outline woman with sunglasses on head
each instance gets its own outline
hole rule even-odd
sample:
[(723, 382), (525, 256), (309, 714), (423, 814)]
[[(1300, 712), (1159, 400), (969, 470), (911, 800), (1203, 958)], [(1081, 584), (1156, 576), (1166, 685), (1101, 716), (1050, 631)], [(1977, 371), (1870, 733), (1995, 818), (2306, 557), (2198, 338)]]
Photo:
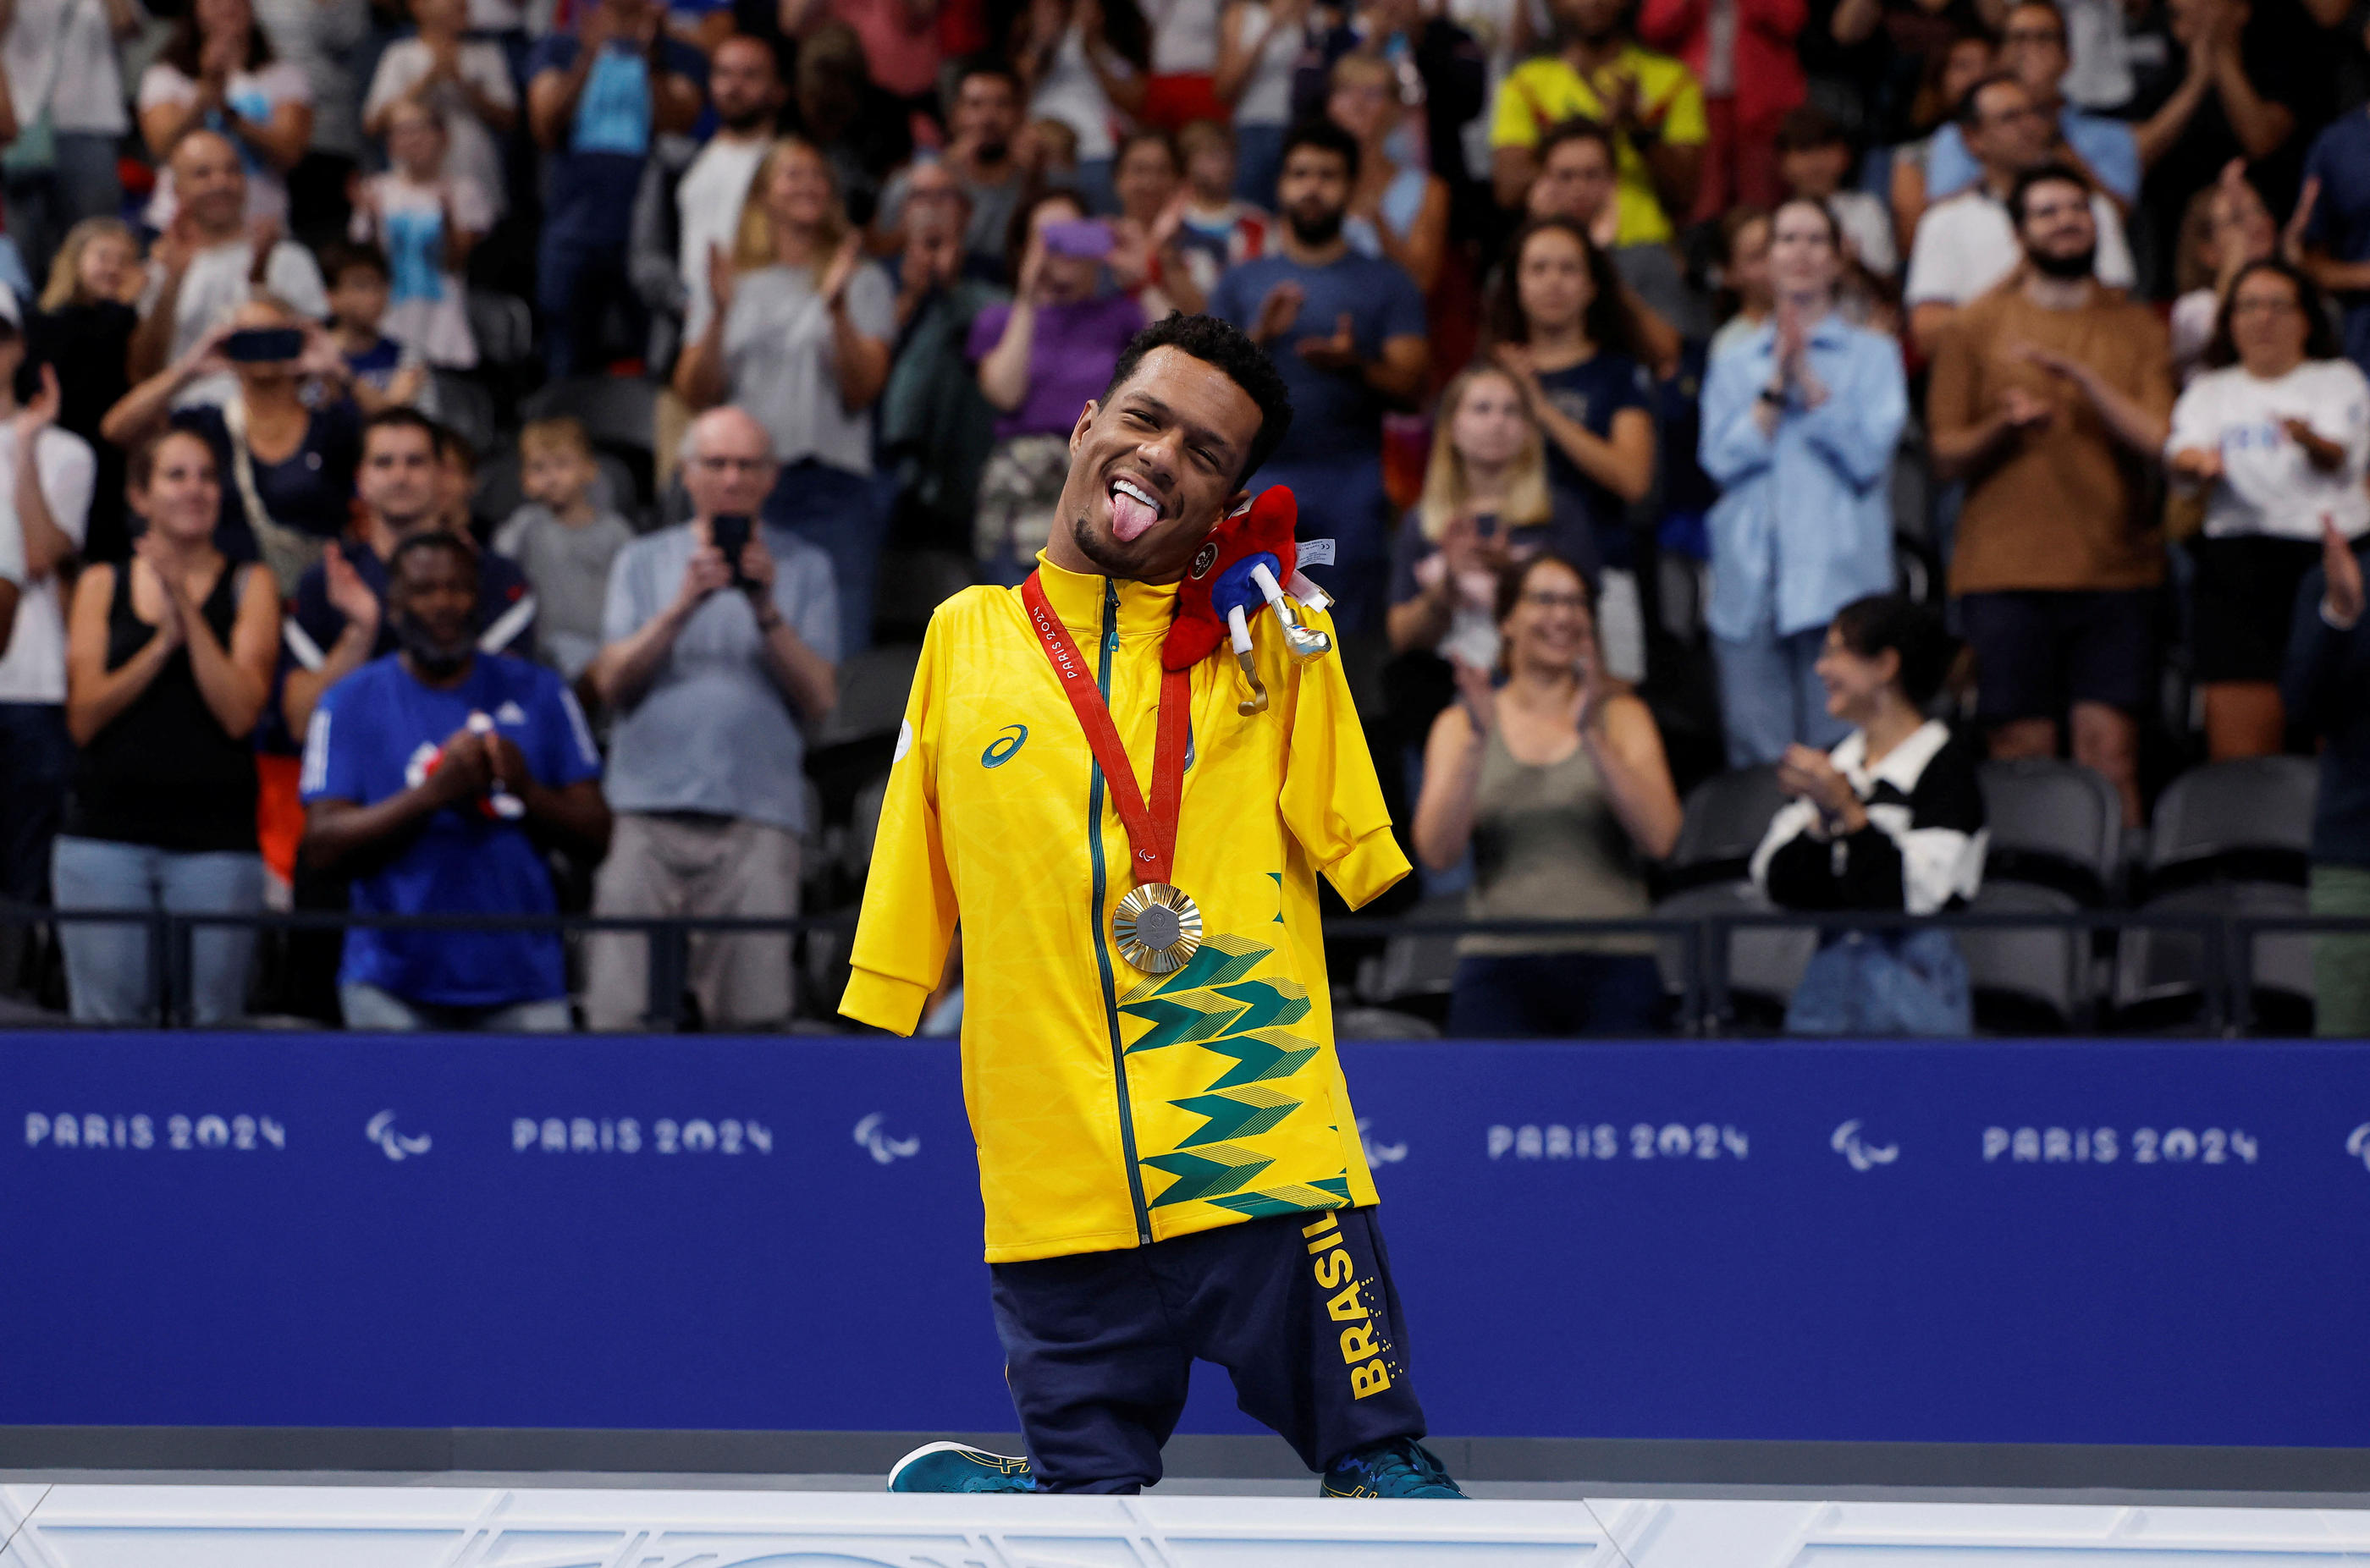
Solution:
[[(1596, 642), (1593, 595), (1579, 568), (1556, 555), (1540, 553), (1504, 569), (1496, 599), (1501, 685), (1490, 670), (1456, 661), (1459, 698), (1433, 722), (1413, 830), (1418, 857), (1435, 871), (1453, 867), (1471, 846), (1476, 861), (1467, 910), (1477, 921), (1642, 918), (1651, 906), (1639, 861), (1667, 856), (1678, 838), (1682, 812), (1657, 728), (1643, 702), (1606, 676)], [(1458, 1036), (1621, 1035), (1656, 1032), (1666, 1006), (1651, 933), (1605, 935), (1473, 935), (1460, 939), (1447, 1030)]]

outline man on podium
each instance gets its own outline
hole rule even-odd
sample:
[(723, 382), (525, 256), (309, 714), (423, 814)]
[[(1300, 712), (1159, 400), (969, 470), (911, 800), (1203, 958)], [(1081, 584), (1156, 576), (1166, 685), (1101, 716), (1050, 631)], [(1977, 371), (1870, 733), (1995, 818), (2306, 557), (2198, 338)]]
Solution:
[(1244, 1410), (1283, 1435), (1332, 1496), (1461, 1497), (1428, 1449), (1366, 1162), (1333, 1042), (1316, 887), (1320, 871), (1354, 909), (1406, 876), (1325, 618), (1283, 597), (1294, 547), (1243, 560), (1275, 611), (1253, 639), (1238, 592), (1229, 631), (1180, 638), (1181, 617), (1225, 618), (1224, 583), (1249, 580), (1221, 559), (1254, 474), (1291, 422), (1286, 390), (1260, 349), (1216, 318), (1173, 316), (1139, 333), (1071, 431), (1071, 465), (1048, 546), (1021, 589), (972, 588), (940, 606), (930, 625), (897, 745), (841, 1012), (903, 1035), (915, 1029), (960, 922), (964, 937), (963, 1082), (979, 1156), (993, 1305), (1028, 1458), (934, 1443), (900, 1461), (892, 1491), (1133, 1493), (1156, 1482), (1197, 1356), (1226, 1368)]

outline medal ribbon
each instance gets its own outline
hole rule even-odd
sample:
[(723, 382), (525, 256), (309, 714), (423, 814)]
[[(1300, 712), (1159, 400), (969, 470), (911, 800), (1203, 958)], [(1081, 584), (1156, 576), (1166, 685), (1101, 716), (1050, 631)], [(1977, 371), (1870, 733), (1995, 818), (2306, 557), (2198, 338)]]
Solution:
[(1170, 880), (1181, 799), (1183, 763), (1190, 734), (1190, 670), (1165, 670), (1159, 704), (1150, 806), (1145, 799), (1105, 699), (1076, 645), (1051, 606), (1035, 572), (1022, 585), (1022, 593), (1038, 639), (1076, 712), (1093, 755), (1110, 784), (1110, 798), (1130, 837), (1133, 875), (1137, 883), (1166, 883)]

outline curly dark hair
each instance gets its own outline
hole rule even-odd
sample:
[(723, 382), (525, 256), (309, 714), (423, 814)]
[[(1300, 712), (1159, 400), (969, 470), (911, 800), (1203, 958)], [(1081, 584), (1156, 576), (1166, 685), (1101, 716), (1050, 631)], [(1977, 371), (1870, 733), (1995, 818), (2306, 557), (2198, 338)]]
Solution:
[(1582, 315), (1582, 330), (1599, 349), (1619, 353), (1643, 364), (1648, 359), (1624, 286), (1607, 254), (1592, 241), (1583, 225), (1570, 217), (1556, 215), (1532, 219), (1523, 224), (1510, 239), (1485, 318), (1489, 344), (1526, 344), (1530, 339), (1530, 326), (1519, 296), (1519, 271), (1524, 250), (1535, 236), (1551, 231), (1568, 235), (1580, 246), (1592, 287), (1592, 297)]
[(1228, 322), (1212, 315), (1173, 314), (1137, 331), (1122, 352), (1099, 401), (1106, 403), (1133, 377), (1145, 357), (1157, 348), (1171, 347), (1222, 372), (1250, 397), (1260, 411), (1261, 422), (1236, 483), (1239, 486), (1259, 470), (1283, 441), (1292, 423), (1293, 410), (1288, 389), (1265, 351)]

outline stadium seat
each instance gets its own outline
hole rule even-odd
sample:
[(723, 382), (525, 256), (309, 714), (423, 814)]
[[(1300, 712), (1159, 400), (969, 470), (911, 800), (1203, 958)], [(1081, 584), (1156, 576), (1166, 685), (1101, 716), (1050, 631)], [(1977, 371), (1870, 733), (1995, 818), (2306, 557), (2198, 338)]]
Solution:
[[(2193, 1021), (2203, 1009), (2209, 983), (2219, 976), (2220, 958), (2205, 935), (2187, 931), (2135, 928), (2122, 933), (2113, 996), (2118, 1023), (2134, 1028), (2174, 1027)], [(2250, 999), (2259, 1032), (2287, 1034), (2309, 1031), (2314, 991), (2309, 937), (2302, 933), (2258, 933), (2249, 943)], [(2169, 912), (2192, 910), (2261, 916), (2302, 916), (2307, 913), (2307, 895), (2301, 887), (2272, 881), (2215, 881), (2185, 887), (2148, 900), (2142, 910)]]
[(973, 561), (965, 554), (942, 550), (902, 551), (885, 558), (874, 596), (875, 635), (910, 635), (918, 639), (938, 605), (977, 580)]
[(655, 447), (656, 384), (639, 377), (579, 376), (549, 383), (528, 397), (522, 406), (523, 418), (532, 419), (566, 416), (577, 418), (595, 443), (651, 453)]
[(2147, 880), (2151, 896), (2203, 882), (2271, 882), (2302, 886), (2306, 880), (2318, 775), (2317, 764), (2307, 757), (2272, 756), (2210, 763), (2183, 773), (2167, 788), (2156, 806), (2150, 839)]
[(1667, 865), (1672, 887), (1681, 889), (1746, 878), (1751, 858), (1785, 798), (1778, 787), (1775, 766), (1765, 765), (1720, 773), (1697, 785), (1685, 800), (1682, 829)]
[[(1363, 1000), (1379, 1006), (1418, 1013), (1436, 1021), (1444, 1019), (1457, 962), (1455, 951), (1457, 938), (1451, 933), (1401, 934), (1388, 939), (1363, 990)], [(1464, 918), (1467, 908), (1461, 893), (1427, 898), (1407, 911), (1404, 918), (1412, 921), (1451, 921)]]
[[(2088, 1020), (2095, 1004), (2087, 932), (2072, 926), (2037, 926), (2027, 929), (2006, 928), (1961, 930), (1954, 934), (1968, 968), (1977, 1026), (1989, 1033), (2017, 1034), (2064, 1030)], [(2082, 906), (2074, 896), (2059, 888), (1992, 879), (1987, 875), (1970, 912), (1990, 914), (2075, 912)]]
[(425, 411), (462, 437), (480, 458), (493, 450), (498, 439), (495, 405), (491, 394), (483, 386), (457, 372), (440, 369), (432, 371), (429, 406)]
[(1986, 887), (2005, 882), (2058, 889), (2086, 906), (2098, 907), (2114, 900), (2121, 879), (2122, 805), (2113, 785), (2095, 771), (2068, 761), (2037, 758), (1987, 761), (1981, 766), (1979, 778), (1985, 803), (1989, 844), (1984, 876)]
[(471, 332), (481, 361), (497, 366), (511, 367), (524, 364), (536, 357), (532, 310), (525, 301), (510, 294), (472, 287), (466, 292), (466, 310)]
[[(1781, 1024), (1786, 1006), (1817, 944), (1817, 931), (1805, 927), (1749, 927), (1731, 932), (1726, 952), (1730, 1019), (1754, 1027), (1775, 1027)], [(1693, 918), (1715, 914), (1761, 914), (1776, 912), (1776, 908), (1751, 882), (1740, 879), (1694, 886), (1661, 900), (1653, 909), (1657, 917)], [(1669, 935), (1658, 939), (1658, 956), (1666, 989), (1674, 994), (1685, 993), (1685, 948), (1681, 937)]]
[(808, 742), (816, 750), (857, 741), (893, 736), (900, 727), (920, 653), (917, 644), (876, 647), (851, 656), (838, 666), (837, 702), (831, 713), (812, 729)]

